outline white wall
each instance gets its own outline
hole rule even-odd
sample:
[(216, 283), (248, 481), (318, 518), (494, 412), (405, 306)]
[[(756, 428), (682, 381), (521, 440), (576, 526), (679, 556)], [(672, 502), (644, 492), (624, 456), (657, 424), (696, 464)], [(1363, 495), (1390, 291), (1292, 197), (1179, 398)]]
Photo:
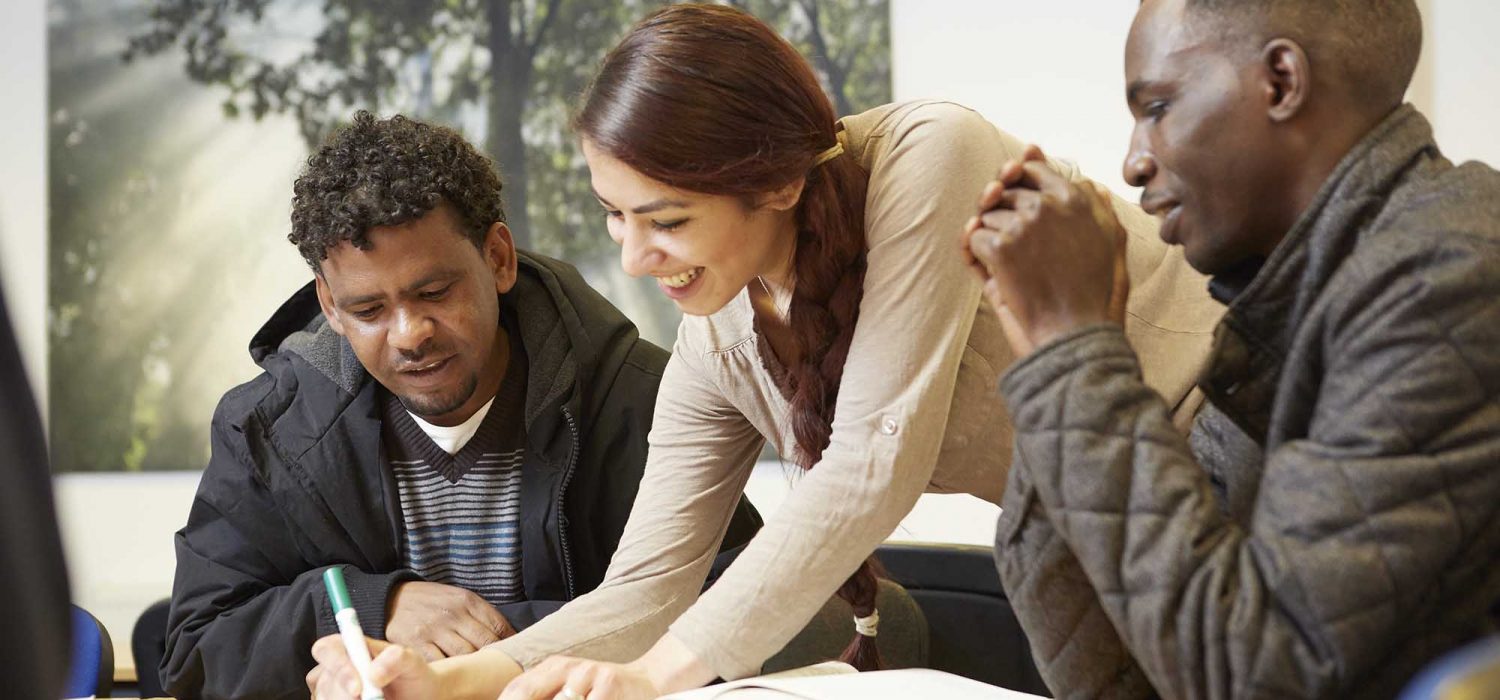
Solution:
[(1430, 62), (1432, 116), (1438, 141), (1447, 156), (1456, 162), (1475, 159), (1500, 168), (1500, 139), (1496, 136), (1500, 125), (1500, 42), (1495, 39), (1500, 29), (1500, 4), (1489, 0), (1428, 0), (1426, 57)]
[(1050, 155), (1074, 160), (1089, 176), (1120, 192), (1126, 191), (1120, 165), (1132, 121), (1124, 104), (1123, 45), (1137, 3), (1117, 0), (1079, 0), (1043, 2), (1028, 0), (892, 0), (892, 25), (894, 97), (898, 100), (933, 98), (953, 100), (978, 110), (997, 126), (1027, 142), (1039, 143)]
[[(1027, 0), (892, 0), (895, 99), (946, 98), (974, 107), (1001, 128), (1022, 139), (1042, 145), (1049, 154), (1074, 160), (1092, 177), (1121, 193), (1134, 192), (1124, 185), (1120, 169), (1132, 123), (1124, 102), (1123, 56), (1125, 40), (1136, 3), (1117, 0), (1073, 0), (1046, 2)], [(1409, 98), (1430, 117), (1444, 152), (1455, 161), (1478, 159), (1500, 167), (1500, 140), (1494, 136), (1500, 120), (1500, 45), (1493, 36), (1500, 28), (1500, 4), (1483, 0), (1419, 0), (1428, 27), (1424, 63)]]
[(63, 544), (67, 557), (73, 600), (97, 616), (113, 638), (117, 667), (134, 666), (129, 643), (135, 622), (147, 606), (170, 595), (175, 559), (172, 544), (172, 534), (186, 522), (198, 481), (199, 472), (164, 472), (132, 474), (65, 474), (53, 479)]
[[(1009, 132), (1044, 145), (1052, 154), (1075, 159), (1090, 175), (1123, 192), (1118, 168), (1131, 122), (1123, 105), (1121, 57), (1133, 3), (1114, 0), (1079, 0), (1038, 3), (1028, 0), (892, 0), (896, 98), (941, 97), (972, 105)], [(185, 520), (197, 474), (71, 475), (57, 479), (57, 494), (76, 600), (101, 616), (119, 644), (117, 658), (127, 661), (130, 627), (141, 608), (169, 592), (172, 571), (171, 534)], [(6, 86), (6, 108), (0, 111), (0, 273), (39, 400), (45, 401), (46, 217), (45, 0), (3, 0), (0, 9), (0, 85)], [(1426, 80), (1412, 95), (1434, 120), (1443, 149), (1456, 159), (1477, 158), (1500, 165), (1500, 143), (1490, 126), (1500, 122), (1500, 94), (1493, 77), (1500, 74), (1500, 43), (1490, 39), (1500, 24), (1500, 4), (1474, 0), (1429, 0), (1429, 54), (1423, 69)], [(893, 539), (988, 543), (994, 526), (994, 507), (965, 496), (928, 497)], [(760, 468), (750, 494), (769, 514), (785, 494), (785, 480), (778, 466)]]
[(45, 0), (5, 0), (0, 11), (0, 83), (6, 91), (6, 108), (0, 111), (0, 278), (31, 382), (45, 418), (46, 335), (46, 137)]

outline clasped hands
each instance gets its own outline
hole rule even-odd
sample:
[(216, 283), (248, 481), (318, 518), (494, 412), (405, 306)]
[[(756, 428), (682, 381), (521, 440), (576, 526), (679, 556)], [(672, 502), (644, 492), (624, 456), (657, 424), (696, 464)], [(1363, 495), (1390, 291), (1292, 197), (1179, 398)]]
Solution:
[(1109, 191), (1096, 183), (1076, 183), (1049, 168), (1039, 147), (1029, 146), (1021, 159), (1008, 162), (981, 194), (977, 215), (969, 220), (960, 238), (961, 253), (983, 284), (983, 292), (998, 314), (1008, 340), (1018, 358), (1077, 329), (1090, 324), (1107, 321), (1123, 324), (1129, 285), (1125, 261), (1126, 233), (1111, 207)]

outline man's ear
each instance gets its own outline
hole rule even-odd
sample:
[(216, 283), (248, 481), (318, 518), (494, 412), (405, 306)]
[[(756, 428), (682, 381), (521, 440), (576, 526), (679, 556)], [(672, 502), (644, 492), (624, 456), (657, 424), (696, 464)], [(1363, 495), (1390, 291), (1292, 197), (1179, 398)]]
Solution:
[(1301, 113), (1308, 103), (1313, 86), (1311, 62), (1303, 48), (1292, 39), (1279, 38), (1269, 41), (1262, 50), (1261, 67), (1268, 116), (1275, 122), (1286, 122)]
[(315, 274), (315, 288), (320, 307), (331, 328), (340, 336), (344, 336), (344, 331), (342, 319), (332, 300), (331, 292), (321, 271)]
[(511, 231), (504, 222), (494, 222), (486, 233), (483, 251), (486, 263), (495, 277), (497, 294), (507, 294), (515, 285), (518, 274), (518, 258)]
[(800, 201), (806, 182), (806, 177), (800, 177), (792, 182), (778, 189), (765, 194), (760, 197), (758, 202), (759, 206), (781, 211), (787, 211), (795, 208)]

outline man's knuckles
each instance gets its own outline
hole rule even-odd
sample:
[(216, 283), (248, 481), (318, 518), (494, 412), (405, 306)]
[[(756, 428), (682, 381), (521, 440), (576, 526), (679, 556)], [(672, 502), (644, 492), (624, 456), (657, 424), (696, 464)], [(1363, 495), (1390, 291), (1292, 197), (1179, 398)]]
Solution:
[(478, 619), (483, 619), (493, 611), (493, 607), (482, 597), (471, 592), (467, 592), (468, 594), (464, 600), (463, 610), (471, 617)]
[(1043, 221), (1046, 199), (1047, 195), (1035, 194), (1020, 198), (1017, 203), (1016, 213), (1024, 231), (1035, 227)]

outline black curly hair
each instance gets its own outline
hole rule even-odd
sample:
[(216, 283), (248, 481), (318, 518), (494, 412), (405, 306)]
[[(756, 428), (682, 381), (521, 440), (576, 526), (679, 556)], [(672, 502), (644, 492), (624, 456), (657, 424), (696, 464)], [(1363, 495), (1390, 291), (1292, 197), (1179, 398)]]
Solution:
[(368, 234), (373, 227), (401, 225), (420, 218), (444, 202), (452, 208), (470, 241), (480, 250), (491, 224), (506, 221), (501, 196), (502, 184), (494, 164), (454, 130), (401, 116), (379, 119), (363, 109), (354, 115), (353, 123), (333, 136), (307, 162), (304, 172), (295, 180), (290, 239), (316, 274), (330, 249), (347, 240), (363, 251), (371, 249)]

